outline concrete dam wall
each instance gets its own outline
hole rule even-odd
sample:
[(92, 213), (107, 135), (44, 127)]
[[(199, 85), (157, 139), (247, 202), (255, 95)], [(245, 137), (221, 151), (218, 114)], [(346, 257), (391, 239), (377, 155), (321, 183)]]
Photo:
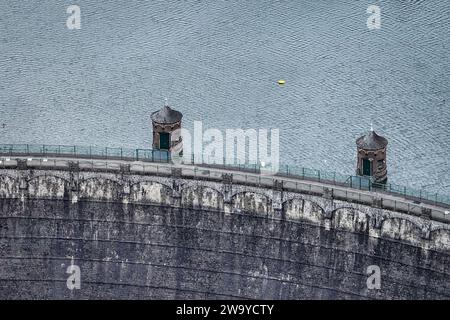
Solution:
[[(15, 168), (0, 169), (0, 299), (95, 299), (99, 298), (148, 299), (439, 299), (450, 299), (450, 224), (434, 219), (428, 208), (415, 214), (385, 209), (376, 201), (371, 205), (339, 200), (332, 196), (288, 191), (277, 182), (270, 187), (239, 183), (229, 174), (223, 174), (217, 181), (188, 178), (172, 170), (170, 174), (138, 173), (131, 170), (102, 171), (70, 165), (66, 168), (36, 168), (19, 165)], [(79, 266), (81, 288), (70, 290), (67, 285), (67, 268), (73, 265)], [(381, 269), (381, 287), (369, 289), (367, 267), (376, 265)]]

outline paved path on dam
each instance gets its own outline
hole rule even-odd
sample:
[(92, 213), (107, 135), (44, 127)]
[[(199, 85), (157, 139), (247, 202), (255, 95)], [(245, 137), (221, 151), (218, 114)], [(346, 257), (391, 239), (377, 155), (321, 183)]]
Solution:
[(174, 176), (203, 180), (223, 181), (226, 176), (234, 183), (269, 188), (279, 187), (281, 182), (281, 189), (297, 192), (318, 195), (329, 198), (375, 206), (395, 211), (403, 212), (443, 222), (450, 223), (450, 208), (446, 205), (426, 203), (398, 195), (377, 190), (361, 190), (329, 183), (274, 175), (263, 174), (235, 169), (227, 169), (201, 165), (177, 165), (166, 163), (160, 163), (125, 160), (106, 160), (60, 157), (2, 157), (0, 161), (0, 168), (17, 168), (21, 165), (30, 168), (46, 170), (74, 170), (73, 163), (80, 170), (105, 171), (120, 172), (125, 170), (132, 174), (148, 174)]

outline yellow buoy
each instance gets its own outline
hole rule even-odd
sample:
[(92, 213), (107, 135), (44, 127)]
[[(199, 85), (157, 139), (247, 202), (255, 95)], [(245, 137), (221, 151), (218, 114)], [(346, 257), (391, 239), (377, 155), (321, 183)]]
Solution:
[(284, 85), (285, 84), (285, 80), (278, 80), (278, 84), (280, 85)]

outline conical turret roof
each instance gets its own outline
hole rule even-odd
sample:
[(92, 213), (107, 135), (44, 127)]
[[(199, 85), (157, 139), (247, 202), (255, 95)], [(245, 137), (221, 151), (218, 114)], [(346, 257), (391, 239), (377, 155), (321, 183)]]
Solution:
[(371, 130), (367, 135), (362, 136), (356, 140), (356, 145), (357, 143), (358, 148), (369, 150), (375, 150), (382, 149), (386, 147), (388, 143), (387, 139), (377, 134), (375, 131)]
[(151, 116), (152, 121), (157, 123), (164, 124), (170, 124), (178, 122), (182, 119), (182, 113), (171, 108), (167, 105), (161, 109), (157, 111), (152, 113)]

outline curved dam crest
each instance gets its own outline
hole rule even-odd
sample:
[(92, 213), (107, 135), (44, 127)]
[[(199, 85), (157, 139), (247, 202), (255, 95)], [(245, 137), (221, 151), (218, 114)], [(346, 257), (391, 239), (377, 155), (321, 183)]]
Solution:
[[(38, 169), (32, 168), (0, 169), (0, 297), (5, 299), (18, 298), (81, 298), (240, 299), (448, 299), (450, 295), (449, 267), (450, 253), (450, 226), (427, 215), (406, 213), (382, 208), (375, 203), (370, 205), (339, 200), (330, 196), (288, 191), (276, 182), (271, 188), (234, 182), (231, 174), (222, 174), (222, 182), (188, 178), (175, 171), (165, 174), (136, 173), (126, 169), (110, 173), (70, 166), (66, 169)], [(81, 268), (81, 290), (68, 290), (66, 269), (72, 262)], [(381, 290), (367, 288), (367, 268), (375, 264), (381, 269)]]

